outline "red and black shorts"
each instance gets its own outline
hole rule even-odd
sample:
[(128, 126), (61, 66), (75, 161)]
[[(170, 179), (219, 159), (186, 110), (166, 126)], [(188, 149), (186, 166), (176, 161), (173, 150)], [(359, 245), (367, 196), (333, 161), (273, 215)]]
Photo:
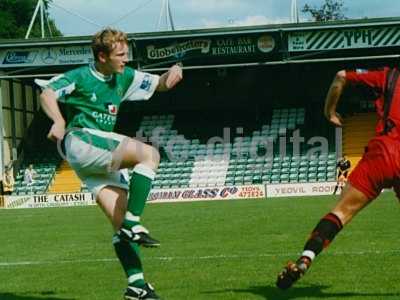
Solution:
[(394, 188), (397, 197), (400, 199), (400, 180), (399, 176), (400, 172), (400, 141), (395, 140), (386, 136), (382, 136), (371, 139), (363, 156), (355, 168), (351, 173), (348, 180), (351, 185), (363, 193), (367, 198), (371, 200), (375, 198), (379, 195), (383, 188)]

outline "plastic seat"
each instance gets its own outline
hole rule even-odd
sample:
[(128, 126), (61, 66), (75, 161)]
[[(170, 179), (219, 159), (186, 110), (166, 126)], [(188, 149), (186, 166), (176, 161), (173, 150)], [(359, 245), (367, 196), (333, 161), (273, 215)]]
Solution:
[(298, 181), (301, 182), (307, 182), (307, 174), (305, 173), (300, 173), (298, 176)]
[(317, 176), (317, 180), (320, 181), (326, 181), (326, 173), (324, 172), (322, 173), (318, 173)]
[(298, 180), (298, 175), (297, 173), (293, 173), (289, 175), (289, 181), (292, 182), (297, 182)]
[(316, 181), (317, 177), (317, 174), (315, 173), (308, 173), (308, 181), (312, 182)]
[(289, 174), (281, 174), (280, 177), (280, 182), (285, 182), (283, 183), (288, 182), (289, 182)]

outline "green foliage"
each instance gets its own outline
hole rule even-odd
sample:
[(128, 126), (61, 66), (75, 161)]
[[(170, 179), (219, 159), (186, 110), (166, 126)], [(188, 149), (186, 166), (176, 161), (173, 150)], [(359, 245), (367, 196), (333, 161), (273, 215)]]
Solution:
[[(37, 0), (0, 0), (0, 39), (5, 39), (24, 38), (27, 31), (37, 3)], [(31, 32), (30, 37), (41, 37), (40, 14), (39, 12)], [(55, 24), (54, 20), (49, 17), (47, 10), (45, 11), (46, 19), (48, 19), (49, 25), (53, 36), (61, 36), (62, 34)], [(47, 8), (51, 0), (45, 0), (45, 7)], [(48, 27), (45, 23), (46, 36), (49, 36)]]
[(310, 13), (314, 21), (323, 21), (338, 20), (342, 20), (346, 19), (344, 12), (344, 5), (343, 0), (325, 0), (325, 3), (320, 7), (313, 6), (305, 4), (301, 11), (304, 13)]

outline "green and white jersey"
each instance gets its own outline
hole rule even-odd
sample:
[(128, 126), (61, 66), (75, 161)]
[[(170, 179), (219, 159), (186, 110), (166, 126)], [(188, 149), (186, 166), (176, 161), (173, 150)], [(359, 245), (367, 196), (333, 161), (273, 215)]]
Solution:
[(67, 72), (62, 75), (52, 78), (46, 87), (53, 89), (56, 93), (59, 101), (65, 103), (67, 112), (68, 128), (78, 127), (95, 129), (105, 131), (113, 131), (119, 107), (122, 101), (128, 100), (132, 101), (145, 100), (149, 99), (153, 94), (159, 82), (159, 76), (146, 73), (135, 70), (129, 67), (125, 67), (123, 74), (114, 74), (110, 76), (105, 76), (97, 71), (93, 65), (87, 65)]

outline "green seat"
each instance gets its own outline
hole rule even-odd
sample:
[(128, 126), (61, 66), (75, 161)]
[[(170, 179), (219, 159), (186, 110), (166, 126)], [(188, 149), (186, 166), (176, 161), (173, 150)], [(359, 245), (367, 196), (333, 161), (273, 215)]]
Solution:
[(336, 163), (337, 164), (335, 160), (329, 160), (328, 159), (327, 164), (329, 167), (333, 166), (331, 167), (336, 167)]
[(242, 185), (243, 183), (243, 177), (235, 177), (234, 183), (237, 185)]
[(289, 174), (281, 174), (280, 177), (280, 182), (289, 182)]
[(336, 161), (337, 157), (336, 158), (336, 153), (329, 153), (328, 155), (328, 159), (331, 160), (332, 160)]
[(300, 161), (300, 162), (299, 166), (302, 167), (308, 167), (308, 162), (309, 161), (304, 160)]
[(309, 168), (307, 167), (300, 167), (298, 170), (299, 173), (307, 173)]
[(301, 182), (307, 182), (307, 174), (305, 173), (300, 173), (298, 176), (298, 181)]
[(244, 173), (245, 176), (252, 176), (254, 174), (254, 170), (250, 169), (251, 170), (246, 170)]
[(268, 168), (263, 168), (262, 173), (264, 175), (268, 175), (272, 174), (272, 170), (269, 166)]
[(290, 169), (288, 168), (281, 168), (280, 173), (283, 174), (288, 174), (290, 171)]
[(269, 174), (267, 175), (263, 175), (261, 179), (262, 179), (263, 182), (269, 182), (271, 178), (271, 175)]
[(197, 156), (205, 156), (206, 154), (206, 149), (198, 149), (196, 153)]
[(278, 174), (275, 174), (271, 175), (271, 182), (274, 183), (279, 183), (280, 181), (280, 176)]
[(280, 157), (278, 156), (274, 156), (273, 161), (275, 163), (280, 163), (281, 161)]
[(308, 181), (313, 182), (315, 182), (317, 179), (317, 173), (313, 172), (314, 173), (308, 173)]
[(291, 168), (299, 168), (300, 166), (300, 161), (296, 160), (295, 160), (291, 162), (290, 165)]
[(241, 158), (243, 159), (239, 159), (236, 161), (237, 165), (246, 165), (247, 161), (248, 160)]
[(289, 181), (292, 182), (297, 182), (298, 180), (298, 174), (296, 173), (291, 173), (289, 176)]
[(234, 181), (234, 177), (229, 177), (231, 178), (226, 178), (225, 181), (225, 185), (234, 185), (235, 179)]
[(235, 172), (236, 174), (235, 170), (229, 170), (229, 168), (226, 174), (227, 177), (234, 176)]
[(281, 167), (284, 168), (289, 168), (290, 166), (290, 162), (286, 161), (284, 161), (281, 163)]
[(36, 194), (38, 194), (44, 192), (44, 188), (43, 188), (40, 186), (35, 186), (32, 188), (32, 192)]
[(272, 168), (276, 169), (280, 169), (281, 167), (281, 163), (279, 162), (275, 162), (272, 164)]
[(235, 174), (236, 178), (238, 176), (242, 176), (246, 173), (245, 172), (244, 170), (236, 170)]
[(267, 163), (273, 162), (273, 157), (269, 156), (266, 156), (264, 160), (264, 162), (269, 162)]
[(187, 160), (185, 163), (185, 167), (193, 167), (194, 163), (194, 161), (192, 160)]
[(263, 157), (259, 157), (255, 159), (255, 161), (257, 165), (262, 164), (260, 165), (264, 164), (265, 159)]
[(171, 180), (165, 180), (161, 182), (162, 188), (170, 188), (171, 184)]
[(329, 165), (326, 167), (326, 171), (329, 172), (336, 172), (336, 167), (331, 165)]
[(180, 181), (179, 179), (178, 185), (179, 183), (179, 187), (187, 187), (189, 182), (189, 180), (187, 179), (181, 179)]
[(253, 184), (257, 184), (262, 183), (262, 177), (259, 175), (254, 175), (252, 178), (252, 182)]
[(192, 158), (196, 156), (197, 152), (197, 150), (195, 149), (190, 149), (188, 153), (188, 156)]
[(318, 161), (315, 159), (311, 159), (309, 162), (309, 166), (312, 167), (317, 167), (318, 165)]
[(316, 173), (317, 171), (317, 167), (309, 167), (308, 170), (309, 173)]
[(324, 173), (318, 173), (317, 176), (317, 180), (320, 181), (326, 181), (326, 172), (322, 172)]
[(273, 168), (271, 173), (274, 175), (279, 175), (281, 173), (280, 168)]
[(333, 180), (333, 182), (336, 178), (336, 172), (327, 172), (327, 180)]
[(263, 169), (263, 164), (261, 163), (256, 163), (254, 166), (253, 164), (254, 170), (262, 171)]

